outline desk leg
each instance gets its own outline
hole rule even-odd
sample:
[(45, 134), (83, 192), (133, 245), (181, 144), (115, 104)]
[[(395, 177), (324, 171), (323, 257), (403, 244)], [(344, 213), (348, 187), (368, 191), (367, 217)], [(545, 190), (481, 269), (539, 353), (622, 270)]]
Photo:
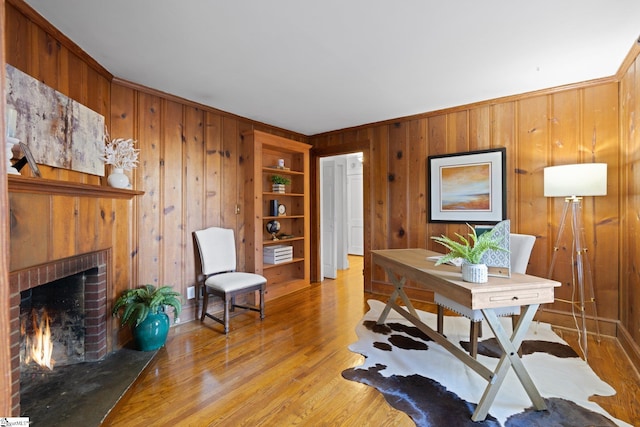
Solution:
[(406, 277), (398, 277), (393, 271), (388, 268), (383, 268), (392, 282), (395, 288), (377, 321), (378, 325), (385, 323), (387, 317), (392, 307), (392, 305), (398, 297), (400, 297), (411, 314), (416, 317), (419, 318), (419, 317), (408, 297), (404, 292), (403, 287), (406, 282)]
[(484, 420), (511, 366), (537, 410), (543, 410), (547, 409), (545, 404), (522, 362), (518, 354), (518, 350), (540, 304), (533, 304), (526, 307), (510, 339), (493, 310), (482, 310), (485, 317), (503, 351), (503, 354), (494, 372), (494, 376), (489, 383), (472, 417), (473, 422)]

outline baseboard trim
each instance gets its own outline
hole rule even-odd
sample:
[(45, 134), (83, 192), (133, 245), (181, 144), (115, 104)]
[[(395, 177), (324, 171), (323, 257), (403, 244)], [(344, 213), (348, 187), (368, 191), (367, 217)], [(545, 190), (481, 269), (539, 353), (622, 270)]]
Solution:
[(629, 358), (636, 371), (636, 375), (640, 376), (640, 346), (636, 343), (634, 341), (631, 335), (625, 327), (618, 321), (617, 335), (616, 336), (625, 353)]

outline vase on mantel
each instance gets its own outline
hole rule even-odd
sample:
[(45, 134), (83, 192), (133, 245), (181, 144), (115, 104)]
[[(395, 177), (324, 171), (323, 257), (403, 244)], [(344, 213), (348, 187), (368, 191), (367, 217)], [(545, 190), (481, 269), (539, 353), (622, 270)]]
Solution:
[(118, 188), (123, 189), (129, 188), (130, 184), (129, 182), (129, 178), (124, 172), (122, 168), (113, 168), (111, 174), (108, 176), (107, 181), (109, 185), (114, 188)]

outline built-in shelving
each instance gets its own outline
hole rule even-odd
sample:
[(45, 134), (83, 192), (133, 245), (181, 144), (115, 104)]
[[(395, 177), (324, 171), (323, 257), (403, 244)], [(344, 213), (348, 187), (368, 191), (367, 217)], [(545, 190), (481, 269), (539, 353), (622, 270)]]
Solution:
[[(258, 131), (251, 131), (243, 134), (244, 141), (245, 183), (252, 183), (245, 189), (245, 237), (247, 245), (247, 269), (252, 270), (267, 277), (267, 300), (307, 287), (310, 283), (310, 244), (309, 155), (310, 145)], [(293, 258), (289, 261), (276, 264), (263, 263), (264, 248), (275, 245), (289, 245), (293, 247)], [(271, 175), (282, 175), (290, 179), (291, 183), (285, 186), (285, 194), (272, 191)], [(280, 232), (292, 236), (275, 241), (265, 228), (269, 221), (277, 221), (281, 224)], [(270, 208), (273, 200), (286, 206), (286, 215), (272, 215)], [(280, 159), (284, 160), (285, 169), (276, 167)]]

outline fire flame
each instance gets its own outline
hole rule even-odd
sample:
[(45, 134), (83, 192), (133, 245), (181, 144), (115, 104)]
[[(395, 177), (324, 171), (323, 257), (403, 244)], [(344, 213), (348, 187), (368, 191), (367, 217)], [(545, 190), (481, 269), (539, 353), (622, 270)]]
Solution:
[(53, 349), (53, 342), (51, 338), (50, 318), (45, 308), (40, 318), (36, 310), (32, 310), (32, 324), (33, 334), (26, 337), (26, 363), (33, 361), (42, 367), (45, 367), (52, 371), (55, 361), (52, 357)]

